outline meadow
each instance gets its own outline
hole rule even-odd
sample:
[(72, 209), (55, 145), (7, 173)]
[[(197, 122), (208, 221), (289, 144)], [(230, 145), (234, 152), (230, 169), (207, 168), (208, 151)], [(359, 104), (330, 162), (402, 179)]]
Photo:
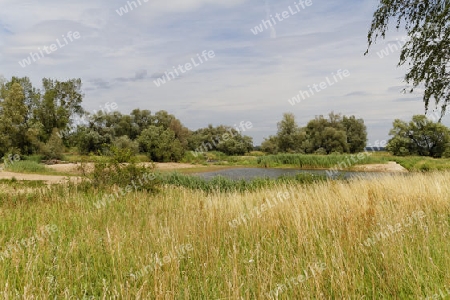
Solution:
[[(176, 184), (176, 180), (161, 182), (156, 190), (132, 190), (119, 195), (115, 185), (47, 185), (13, 181), (0, 181), (0, 282), (2, 298), (45, 299), (367, 299), (404, 299), (432, 297), (449, 286), (450, 248), (449, 172), (428, 172), (406, 176), (388, 175), (376, 179), (326, 180), (299, 182), (278, 182), (252, 190), (205, 190), (188, 184)], [(100, 207), (94, 205), (102, 196), (114, 193), (120, 196)], [(124, 181), (121, 188), (130, 183)]]

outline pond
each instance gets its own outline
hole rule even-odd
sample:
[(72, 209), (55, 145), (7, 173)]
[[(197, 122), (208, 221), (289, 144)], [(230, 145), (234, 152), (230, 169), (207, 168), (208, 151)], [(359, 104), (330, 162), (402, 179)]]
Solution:
[[(232, 168), (223, 170), (200, 173), (192, 174), (206, 179), (210, 179), (216, 176), (223, 176), (223, 177), (235, 180), (243, 179), (246, 180), (251, 180), (257, 178), (270, 178), (275, 179), (281, 176), (286, 175), (294, 175), (304, 173), (320, 175), (324, 175), (327, 176), (327, 170), (317, 170), (295, 169), (264, 168)], [(374, 177), (386, 174), (392, 174), (394, 173), (371, 172), (360, 172), (342, 171), (338, 171), (334, 176), (342, 177), (346, 178), (359, 177)]]

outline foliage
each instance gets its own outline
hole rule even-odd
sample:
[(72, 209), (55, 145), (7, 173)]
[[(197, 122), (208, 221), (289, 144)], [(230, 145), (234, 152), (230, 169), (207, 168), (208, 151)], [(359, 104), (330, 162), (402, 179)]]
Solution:
[(278, 130), (277, 133), (278, 148), (277, 150), (284, 153), (289, 152), (297, 152), (301, 147), (301, 145), (305, 137), (304, 133), (300, 131), (300, 129), (295, 121), (295, 116), (291, 113), (284, 113), (281, 121), (277, 125)]
[(66, 129), (71, 123), (71, 117), (76, 114), (82, 114), (83, 110), (81, 104), (83, 96), (81, 92), (81, 80), (74, 79), (63, 82), (57, 80), (43, 79), (43, 93), (35, 89), (27, 77), (22, 78), (12, 77), (10, 81), (5, 81), (0, 84), (0, 155), (15, 149), (22, 154), (30, 154), (39, 152), (43, 144), (47, 143), (55, 129), (62, 130)]
[(164, 162), (177, 161), (181, 159), (184, 154), (184, 150), (179, 140), (175, 138), (175, 133), (170, 129), (164, 129), (164, 127), (151, 125), (141, 133), (137, 140), (140, 148), (142, 152), (146, 153), (151, 160), (157, 162)]
[(124, 135), (117, 138), (113, 141), (113, 146), (118, 149), (128, 149), (132, 155), (137, 155), (139, 152), (139, 145), (137, 141), (135, 141), (131, 140), (128, 136)]
[(61, 160), (63, 157), (64, 150), (65, 148), (57, 129), (55, 128), (47, 143), (41, 145), (41, 148), (40, 153), (42, 156), (42, 158), (47, 160), (56, 159)]
[(267, 138), (265, 138), (261, 144), (261, 150), (266, 153), (275, 154), (279, 153), (278, 142), (277, 136), (274, 136), (272, 135)]
[(188, 140), (188, 146), (194, 153), (198, 154), (210, 151), (217, 151), (222, 152), (228, 155), (243, 155), (253, 150), (253, 142), (251, 137), (243, 135), (242, 133), (231, 127), (222, 125), (214, 127), (210, 124), (208, 127), (199, 129), (193, 132), (192, 133)]
[(294, 115), (290, 113), (285, 113), (282, 119), (278, 124), (278, 131), (276, 136), (271, 136), (263, 141), (261, 145), (262, 150), (270, 154), (285, 153), (312, 153), (319, 154), (342, 153), (355, 153), (363, 151), (366, 144), (367, 136), (367, 131), (363, 119), (358, 119), (354, 116), (347, 117), (331, 112), (328, 119), (322, 116), (318, 116), (308, 122), (306, 126), (302, 128), (296, 124)]
[(368, 42), (369, 48), (380, 37), (385, 38), (391, 19), (395, 19), (397, 31), (403, 23), (409, 39), (403, 47), (400, 56), (399, 66), (407, 64), (411, 66), (405, 76), (405, 82), (412, 84), (411, 92), (418, 87), (425, 87), (423, 99), (426, 112), (433, 97), (436, 105), (441, 105), (441, 117), (445, 115), (446, 108), (450, 100), (450, 2), (446, 0), (380, 0), (380, 4), (374, 14), (371, 27), (368, 34)]
[(119, 148), (115, 146), (112, 146), (111, 149), (112, 156), (111, 160), (116, 163), (121, 163), (136, 162), (136, 160), (134, 154), (132, 150), (128, 148)]
[(89, 154), (91, 153), (106, 154), (107, 146), (111, 143), (111, 139), (112, 139), (111, 135), (102, 135), (97, 131), (93, 129), (85, 127), (80, 127), (77, 132), (77, 145), (79, 150), (81, 154)]
[(423, 115), (415, 115), (409, 123), (403, 121), (398, 119), (394, 120), (392, 129), (391, 129), (389, 134), (393, 137), (388, 141), (387, 149), (395, 155), (404, 156), (409, 155), (413, 155), (437, 157), (442, 157), (445, 152), (449, 147), (450, 139), (450, 130), (442, 124), (433, 122)]
[[(309, 154), (305, 155), (301, 154), (279, 154), (277, 155), (269, 155), (262, 157), (258, 157), (257, 162), (259, 166), (268, 168), (286, 165), (294, 166), (302, 168), (330, 168), (335, 166), (338, 164), (349, 160), (352, 155), (333, 154), (327, 155), (319, 155)], [(357, 155), (353, 154), (354, 160), (350, 160), (352, 165), (373, 163), (384, 163), (389, 161), (389, 157), (364, 154), (362, 158), (358, 159)]]
[(362, 119), (358, 119), (354, 116), (347, 117), (343, 115), (342, 122), (345, 128), (347, 139), (347, 143), (349, 147), (349, 153), (357, 153), (363, 151), (366, 145), (367, 137), (367, 132), (366, 127)]
[(25, 126), (25, 115), (28, 113), (27, 108), (24, 103), (25, 96), (22, 88), (19, 83), (15, 83), (9, 86), (2, 86), (0, 92), (0, 156), (2, 156), (13, 149), (20, 149), (25, 138), (26, 127)]
[(92, 187), (101, 190), (106, 190), (114, 186), (121, 188), (131, 187), (133, 191), (146, 191), (157, 192), (159, 183), (154, 174), (154, 167), (150, 167), (140, 166), (133, 162), (124, 164), (118, 162), (117, 158), (113, 158), (106, 162), (95, 163), (93, 171), (89, 172), (85, 169), (83, 173), (88, 177), (82, 184), (83, 189), (89, 189)]

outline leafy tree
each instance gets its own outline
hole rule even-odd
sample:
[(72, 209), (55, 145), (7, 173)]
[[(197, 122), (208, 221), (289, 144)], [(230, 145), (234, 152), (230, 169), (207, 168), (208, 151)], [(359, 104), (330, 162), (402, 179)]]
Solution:
[(132, 121), (132, 133), (130, 133), (129, 137), (133, 140), (137, 138), (143, 130), (147, 128), (151, 125), (153, 124), (153, 117), (151, 116), (151, 112), (148, 110), (146, 110), (135, 109), (131, 112), (130, 116)]
[(450, 100), (450, 2), (446, 0), (381, 0), (379, 5), (373, 16), (372, 24), (368, 34), (368, 42), (369, 48), (380, 37), (384, 39), (388, 30), (391, 19), (395, 19), (397, 30), (404, 26), (410, 39), (404, 44), (400, 55), (399, 66), (408, 63), (410, 67), (405, 76), (405, 81), (412, 85), (411, 92), (419, 86), (423, 85), (425, 89), (423, 99), (425, 106), (425, 112), (427, 112), (430, 100), (434, 98), (435, 106), (441, 105), (441, 119), (445, 114), (446, 108)]
[(165, 129), (169, 128), (171, 123), (174, 119), (176, 119), (174, 115), (169, 114), (167, 111), (162, 110), (157, 112), (156, 112), (154, 116), (152, 118), (152, 125), (159, 126), (157, 127), (162, 127)]
[(301, 144), (303, 135), (301, 134), (300, 129), (295, 120), (295, 116), (291, 113), (284, 113), (281, 121), (277, 125), (278, 129), (277, 133), (278, 149), (281, 152), (299, 152)]
[(36, 118), (43, 126), (44, 133), (43, 134), (44, 142), (48, 139), (54, 128), (62, 130), (68, 129), (71, 123), (71, 117), (77, 114), (81, 115), (84, 111), (81, 105), (83, 97), (81, 90), (81, 79), (72, 79), (64, 82), (43, 78), (43, 94), (39, 104), (35, 112)]
[(265, 138), (263, 142), (261, 144), (261, 151), (271, 154), (276, 154), (279, 152), (278, 145), (278, 140), (277, 136), (274, 136), (272, 135), (267, 138)]
[(175, 134), (172, 130), (168, 129), (164, 129), (163, 127), (151, 125), (141, 133), (137, 140), (140, 148), (142, 152), (147, 153), (148, 157), (153, 161), (160, 162), (179, 161), (184, 155), (184, 150), (179, 140), (175, 139)]
[(190, 133), (189, 129), (184, 126), (181, 122), (181, 121), (175, 118), (171, 120), (171, 121), (168, 128), (174, 132), (175, 133), (175, 137), (179, 140), (183, 148), (186, 149), (188, 148), (188, 139), (190, 135)]
[(209, 123), (208, 127), (199, 129), (193, 132), (190, 135), (188, 139), (188, 148), (194, 151), (203, 152), (213, 150), (219, 151), (229, 155), (242, 155), (253, 150), (253, 141), (251, 137), (243, 135), (232, 127), (221, 125), (214, 127)]
[(393, 128), (391, 129), (389, 134), (393, 136), (388, 142), (387, 149), (395, 155), (415, 155), (437, 157), (442, 157), (445, 152), (449, 147), (450, 137), (450, 133), (449, 129), (440, 123), (436, 123), (428, 119), (423, 115), (415, 115), (409, 123), (396, 119), (393, 123)]
[(278, 131), (276, 136), (270, 136), (269, 139), (265, 139), (261, 146), (264, 151), (269, 153), (286, 152), (328, 154), (336, 152), (343, 153), (351, 152), (352, 153), (363, 151), (366, 144), (367, 136), (366, 127), (362, 119), (358, 119), (354, 116), (347, 117), (331, 112), (327, 119), (322, 116), (317, 116), (308, 122), (305, 128), (301, 128), (296, 124), (294, 115), (290, 113), (285, 113), (282, 120), (278, 124)]
[(113, 138), (109, 135), (102, 135), (97, 131), (95, 129), (81, 126), (79, 126), (77, 130), (75, 138), (78, 149), (81, 154), (97, 153), (106, 153), (106, 145), (111, 144)]
[(309, 121), (305, 129), (307, 138), (303, 144), (306, 153), (315, 153), (320, 149), (320, 153), (324, 153), (329, 154), (335, 152), (344, 153), (349, 152), (349, 149), (345, 127), (343, 123), (342, 116), (339, 114), (329, 113), (329, 119), (327, 119), (322, 116), (317, 116), (314, 120)]
[(342, 122), (345, 128), (349, 150), (350, 153), (356, 153), (364, 151), (366, 145), (367, 139), (367, 130), (363, 119), (358, 119), (354, 116), (346, 117), (348, 116), (343, 116)]
[(23, 144), (26, 139), (26, 126), (25, 122), (27, 113), (28, 113), (27, 108), (24, 102), (25, 97), (23, 89), (19, 83), (15, 83), (13, 84), (4, 86), (1, 88), (0, 99), (0, 156), (2, 156), (8, 152), (20, 152)]

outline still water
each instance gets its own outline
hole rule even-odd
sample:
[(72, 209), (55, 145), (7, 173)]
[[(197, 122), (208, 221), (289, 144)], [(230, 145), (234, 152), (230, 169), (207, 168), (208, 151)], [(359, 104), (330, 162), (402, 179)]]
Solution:
[[(275, 179), (281, 176), (286, 175), (294, 175), (304, 173), (314, 174), (319, 175), (323, 175), (327, 176), (326, 170), (316, 170), (294, 169), (287, 169), (265, 168), (232, 168), (223, 170), (201, 173), (194, 174), (195, 176), (199, 176), (206, 179), (210, 179), (216, 176), (223, 176), (223, 177), (235, 180), (243, 179), (246, 180), (251, 180), (257, 178), (270, 178)], [(336, 174), (336, 176), (341, 176), (345, 178), (362, 177), (374, 177), (390, 173), (366, 172), (355, 172), (341, 171)]]

